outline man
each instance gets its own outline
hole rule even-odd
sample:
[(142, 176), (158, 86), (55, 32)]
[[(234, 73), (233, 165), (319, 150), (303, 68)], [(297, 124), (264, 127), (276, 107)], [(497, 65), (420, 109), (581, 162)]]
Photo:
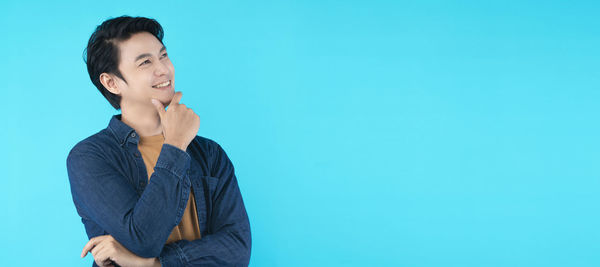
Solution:
[(106, 128), (76, 144), (68, 154), (67, 167), (73, 200), (90, 240), (84, 247), (81, 258), (91, 251), (95, 266), (248, 266), (251, 248), (251, 236), (248, 218), (231, 161), (218, 143), (196, 135), (201, 121), (195, 112), (181, 103), (182, 93), (174, 90), (174, 68), (163, 44), (163, 29), (157, 21), (148, 18), (123, 16), (102, 22), (90, 37), (86, 50), (86, 64), (92, 82), (115, 109), (121, 110), (121, 114), (113, 116)]

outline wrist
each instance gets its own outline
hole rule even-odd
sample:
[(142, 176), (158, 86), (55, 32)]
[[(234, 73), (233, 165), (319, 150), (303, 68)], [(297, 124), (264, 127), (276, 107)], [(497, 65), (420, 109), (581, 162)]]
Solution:
[(161, 267), (161, 264), (158, 257), (154, 257), (156, 258), (144, 258), (143, 264), (140, 266), (147, 267)]
[(184, 151), (186, 151), (187, 147), (187, 146), (182, 144), (182, 143), (174, 141), (165, 140), (165, 143), (176, 147)]
[(156, 267), (162, 267), (162, 266), (158, 257), (154, 258), (153, 259), (153, 265), (151, 266)]

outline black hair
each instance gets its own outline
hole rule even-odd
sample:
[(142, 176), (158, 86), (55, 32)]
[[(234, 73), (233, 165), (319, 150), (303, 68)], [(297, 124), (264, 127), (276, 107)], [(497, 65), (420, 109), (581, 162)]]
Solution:
[(119, 50), (118, 43), (129, 39), (134, 34), (140, 32), (148, 32), (155, 36), (161, 43), (164, 35), (162, 27), (156, 20), (143, 17), (120, 16), (115, 18), (109, 19), (98, 25), (92, 34), (84, 51), (84, 61), (87, 65), (89, 75), (92, 82), (113, 107), (118, 110), (120, 109), (121, 96), (113, 94), (102, 85), (99, 78), (101, 73), (109, 73), (115, 75), (127, 83), (118, 68), (120, 55)]

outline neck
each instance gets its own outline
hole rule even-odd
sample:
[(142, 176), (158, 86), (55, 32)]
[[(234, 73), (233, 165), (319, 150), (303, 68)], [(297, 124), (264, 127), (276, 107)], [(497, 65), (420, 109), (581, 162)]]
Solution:
[(159, 116), (154, 106), (136, 106), (134, 107), (121, 105), (121, 121), (131, 127), (136, 131), (138, 135), (143, 136), (152, 136), (162, 134), (163, 131)]

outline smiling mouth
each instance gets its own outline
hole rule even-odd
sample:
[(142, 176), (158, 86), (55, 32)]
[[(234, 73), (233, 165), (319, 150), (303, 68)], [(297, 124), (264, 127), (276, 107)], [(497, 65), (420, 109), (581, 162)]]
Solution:
[(165, 87), (172, 85), (171, 84), (171, 80), (169, 80), (167, 81), (153, 86), (151, 87), (159, 89)]

